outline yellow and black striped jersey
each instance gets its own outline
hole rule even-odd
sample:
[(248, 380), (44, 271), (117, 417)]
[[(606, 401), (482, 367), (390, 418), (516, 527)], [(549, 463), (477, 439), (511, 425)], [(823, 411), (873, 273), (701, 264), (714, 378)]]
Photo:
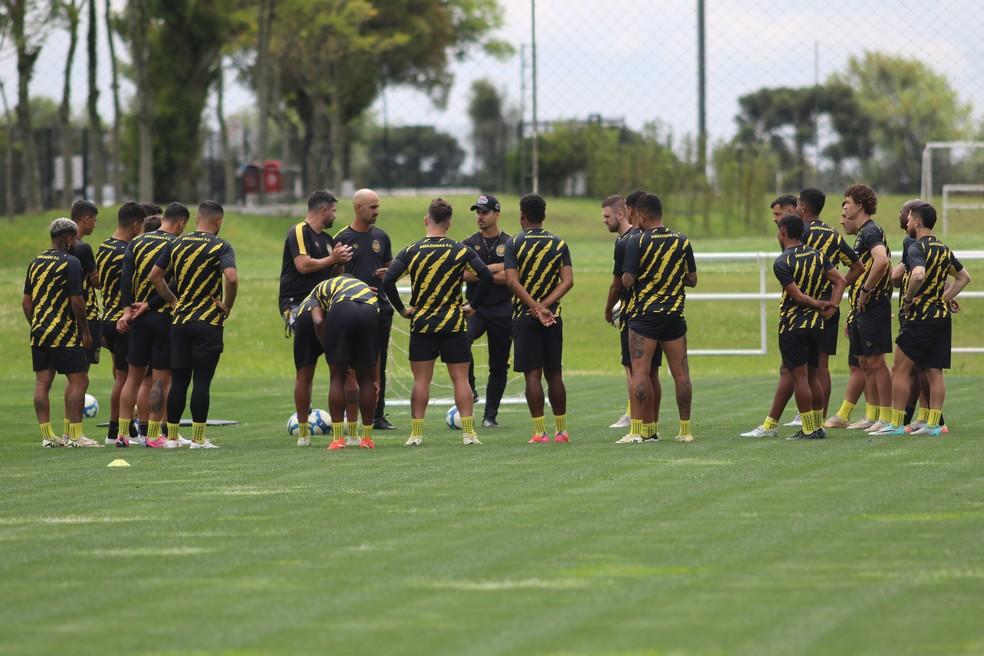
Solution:
[(122, 304), (126, 306), (132, 303), (148, 303), (153, 310), (160, 310), (167, 314), (171, 312), (159, 295), (150, 279), (150, 273), (165, 246), (176, 239), (176, 236), (161, 229), (139, 235), (132, 241), (127, 249), (124, 260), (121, 288)]
[[(560, 272), (563, 267), (572, 265), (570, 249), (563, 239), (541, 228), (534, 228), (520, 232), (506, 243), (504, 262), (504, 269), (516, 269), (519, 282), (533, 300), (539, 302), (552, 293), (560, 283)], [(528, 309), (519, 298), (513, 296), (513, 318), (527, 314)], [(559, 302), (547, 308), (556, 316), (560, 316)]]
[(83, 295), (81, 262), (74, 256), (61, 250), (51, 249), (35, 257), (28, 267), (23, 292), (31, 297), (33, 308), (31, 320), (31, 345), (39, 347), (73, 347), (81, 344), (78, 325), (71, 307), (71, 297)]
[(96, 255), (97, 270), (101, 288), (103, 305), (102, 320), (114, 322), (121, 318), (124, 310), (121, 293), (122, 267), (128, 242), (111, 237), (101, 243)]
[(899, 316), (900, 322), (906, 318), (906, 314), (903, 299), (908, 285), (908, 281), (910, 274), (910, 267), (908, 263), (908, 249), (917, 240), (907, 235), (903, 240), (901, 255), (901, 262), (903, 266), (903, 271), (899, 291)]
[(806, 296), (819, 300), (826, 281), (825, 272), (834, 267), (832, 262), (818, 250), (802, 243), (785, 249), (774, 262), (773, 272), (783, 289), (779, 304), (779, 334), (793, 330), (818, 328), (822, 326), (822, 319), (820, 311), (814, 308), (798, 304), (786, 291), (788, 284), (794, 284)]
[[(805, 245), (817, 250), (835, 266), (840, 265), (849, 267), (859, 259), (857, 253), (847, 243), (839, 232), (819, 219), (815, 219), (807, 225), (802, 241)], [(832, 292), (832, 284), (824, 277), (821, 294), (817, 299), (824, 300), (829, 300)]]
[[(467, 329), (462, 306), (461, 288), (465, 269), (469, 267), (487, 281), (491, 276), (484, 262), (474, 250), (447, 237), (434, 236), (425, 238), (403, 249), (393, 260), (383, 282), (393, 301), (392, 286), (405, 272), (409, 272), (411, 283), (411, 296), (410, 305), (415, 308), (410, 325), (412, 333), (437, 333), (462, 332)], [(484, 296), (486, 286), (478, 291), (477, 298)], [(399, 310), (402, 303), (394, 302), (394, 306)]]
[(925, 267), (925, 279), (918, 293), (913, 296), (913, 301), (906, 314), (906, 321), (921, 321), (944, 318), (950, 315), (949, 305), (943, 300), (944, 287), (947, 277), (953, 275), (962, 270), (963, 266), (946, 244), (931, 235), (914, 241), (908, 248), (906, 260), (909, 272), (918, 267)]
[[(616, 238), (614, 245), (614, 257), (613, 276), (620, 279), (623, 272), (626, 248), (629, 240), (635, 238), (642, 232), (641, 229), (635, 226), (631, 226), (626, 232)], [(623, 326), (628, 319), (628, 310), (632, 292), (631, 288), (623, 288), (619, 300), (621, 305), (618, 320), (619, 326)]]
[(379, 307), (377, 292), (350, 274), (343, 274), (318, 283), (304, 300), (298, 310), (298, 315), (308, 312), (314, 306), (319, 306), (327, 313), (336, 302), (351, 301)]
[(890, 249), (886, 240), (883, 229), (873, 220), (868, 220), (857, 233), (854, 249), (864, 266), (864, 272), (851, 286), (849, 296), (852, 309), (856, 306), (857, 299), (863, 287), (871, 290), (868, 300), (869, 306), (890, 300), (892, 287), (889, 266), (879, 281), (869, 281), (869, 275), (873, 262), (872, 249), (880, 245), (884, 246), (887, 257), (891, 257)]
[(90, 321), (100, 319), (100, 309), (96, 289), (92, 284), (89, 277), (91, 273), (97, 271), (97, 267), (92, 247), (80, 239), (75, 244), (71, 253), (78, 259), (82, 268), (82, 279), (83, 297), (86, 308), (86, 318)]
[(223, 291), (223, 270), (236, 267), (235, 255), (230, 243), (209, 232), (196, 231), (177, 238), (165, 244), (155, 264), (173, 276), (174, 285), (172, 289), (178, 300), (173, 313), (173, 324), (178, 325), (199, 320), (219, 327), (224, 322), (225, 316), (214, 301), (221, 300)]
[(628, 318), (636, 318), (652, 314), (663, 314), (683, 316), (685, 301), (685, 288), (684, 281), (686, 274), (696, 272), (695, 258), (689, 239), (683, 234), (662, 226), (641, 232), (627, 241), (622, 271), (637, 276), (628, 304)]

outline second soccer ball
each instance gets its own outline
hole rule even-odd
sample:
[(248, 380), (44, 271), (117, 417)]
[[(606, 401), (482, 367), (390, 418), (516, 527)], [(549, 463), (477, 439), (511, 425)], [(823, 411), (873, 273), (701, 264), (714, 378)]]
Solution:
[(451, 406), (446, 413), (446, 423), (450, 430), (460, 430), (462, 427), (461, 416), (456, 406)]

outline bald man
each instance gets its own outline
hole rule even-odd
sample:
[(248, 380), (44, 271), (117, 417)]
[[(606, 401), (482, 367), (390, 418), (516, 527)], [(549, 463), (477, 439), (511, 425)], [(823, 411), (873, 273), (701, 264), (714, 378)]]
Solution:
[(394, 311), (382, 289), (382, 279), (385, 275), (393, 258), (390, 237), (375, 225), (379, 214), (380, 203), (378, 195), (370, 189), (359, 189), (353, 196), (354, 217), (352, 223), (335, 235), (335, 243), (347, 245), (352, 249), (350, 261), (345, 264), (345, 272), (362, 281), (377, 291), (379, 307), (379, 389), (373, 427), (382, 430), (390, 430), (394, 428), (385, 417), (386, 367), (389, 340)]

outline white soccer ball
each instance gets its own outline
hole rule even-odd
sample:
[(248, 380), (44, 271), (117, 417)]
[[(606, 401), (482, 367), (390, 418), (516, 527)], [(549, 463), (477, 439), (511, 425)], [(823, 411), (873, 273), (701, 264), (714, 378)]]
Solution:
[(456, 406), (452, 405), (448, 410), (446, 414), (446, 423), (450, 430), (460, 430), (462, 426), (461, 416)]
[(295, 436), (299, 435), (299, 424), (296, 413), (294, 413), (287, 419), (287, 431), (289, 435)]
[(87, 393), (84, 397), (83, 417), (88, 418), (93, 418), (97, 416), (99, 409), (99, 404), (97, 400), (94, 396)]
[(319, 435), (331, 433), (331, 419), (329, 413), (322, 409), (315, 409), (311, 411), (308, 419), (311, 429), (311, 435)]

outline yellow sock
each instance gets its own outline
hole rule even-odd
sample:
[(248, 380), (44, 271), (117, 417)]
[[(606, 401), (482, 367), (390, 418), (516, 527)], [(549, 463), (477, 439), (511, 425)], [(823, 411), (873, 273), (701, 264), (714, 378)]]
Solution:
[(879, 420), (883, 422), (890, 423), (892, 418), (892, 408), (889, 404), (889, 406), (879, 406)]
[(643, 427), (643, 421), (640, 419), (631, 419), (630, 424), (630, 434), (635, 435), (642, 435)]
[(148, 423), (148, 427), (146, 439), (150, 440), (155, 440), (159, 438), (160, 434), (161, 422), (159, 421), (150, 420)]
[(345, 436), (356, 436), (358, 433), (358, 422), (353, 422), (346, 420), (345, 425)]
[(533, 417), (532, 419), (533, 429), (535, 434), (546, 434), (545, 423), (545, 419), (543, 415), (538, 417)]
[(690, 419), (686, 420), (681, 419), (680, 424), (679, 435), (691, 435), (691, 423)]
[(132, 421), (131, 417), (121, 415), (119, 418), (118, 436), (122, 437), (125, 436), (129, 436), (129, 429)]
[(424, 418), (412, 418), (411, 422), (412, 424), (411, 437), (422, 437), (424, 422)]
[(345, 438), (345, 422), (332, 422), (332, 432), (333, 440), (339, 440)]
[(168, 430), (168, 440), (178, 440), (180, 432), (180, 423), (175, 423), (167, 422)]
[(836, 415), (845, 421), (845, 422), (849, 420), (851, 414), (856, 405), (846, 400), (844, 400), (841, 405)]
[(823, 414), (823, 409), (813, 411), (814, 415), (815, 429), (819, 430), (823, 428), (824, 419)]
[(64, 431), (63, 435), (70, 435), (70, 421), (68, 418), (64, 418)]
[[(197, 443), (203, 443), (205, 439), (206, 422), (192, 422), (193, 436), (193, 441)], [(306, 424), (305, 421), (302, 425)]]
[(474, 416), (461, 416), (462, 426), (462, 430), (464, 434), (474, 434)]
[(75, 440), (79, 439), (83, 434), (82, 422), (75, 423), (69, 423), (69, 435), (70, 439)]
[(803, 433), (808, 435), (813, 433), (816, 429), (814, 425), (814, 419), (812, 410), (804, 412), (800, 412)]
[(649, 438), (653, 436), (656, 432), (655, 426), (656, 426), (655, 422), (648, 422), (643, 424), (643, 429), (642, 436), (645, 438)]
[(763, 423), (763, 428), (767, 430), (773, 430), (777, 428), (778, 424), (778, 420), (771, 417), (767, 417)]
[(39, 424), (41, 435), (43, 439), (53, 439), (57, 438), (56, 434), (54, 433), (53, 428), (50, 422), (49, 422)]
[(301, 421), (298, 428), (299, 430), (298, 436), (301, 438), (305, 438), (310, 436), (310, 424), (306, 421)]
[(371, 440), (372, 424), (362, 424), (362, 438), (365, 440)]
[(625, 416), (631, 416), (631, 405), (630, 401), (627, 401), (625, 413)]
[(942, 413), (942, 409), (932, 409), (931, 407), (928, 411), (927, 425), (931, 427), (939, 427)]
[(554, 415), (556, 430), (557, 433), (566, 432), (566, 414), (559, 415)]
[(651, 425), (651, 435), (649, 436), (658, 436), (659, 434), (658, 425), (658, 421), (654, 421)]
[(918, 412), (916, 419), (917, 421), (926, 422), (928, 421), (929, 413), (929, 408), (919, 407)]
[(898, 427), (903, 426), (904, 422), (905, 414), (905, 410), (897, 410), (893, 408), (892, 411), (892, 418), (891, 422), (893, 426)]
[(866, 419), (872, 421), (876, 421), (879, 415), (879, 411), (878, 406), (870, 404), (866, 401), (865, 408), (865, 413)]

